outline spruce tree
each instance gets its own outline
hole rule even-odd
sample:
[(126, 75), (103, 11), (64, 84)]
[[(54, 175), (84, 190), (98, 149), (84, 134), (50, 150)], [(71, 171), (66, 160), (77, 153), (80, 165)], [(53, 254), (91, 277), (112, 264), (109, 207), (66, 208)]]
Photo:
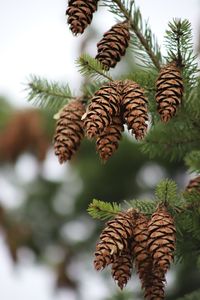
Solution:
[[(200, 146), (199, 129), (200, 107), (199, 101), (200, 91), (200, 84), (198, 72), (197, 57), (194, 53), (193, 49), (191, 24), (188, 20), (174, 19), (170, 21), (166, 30), (165, 39), (166, 55), (162, 54), (158, 43), (147, 22), (143, 20), (140, 10), (132, 0), (103, 0), (101, 4), (117, 17), (116, 23), (106, 32), (97, 45), (97, 54), (95, 58), (86, 53), (81, 55), (76, 62), (79, 71), (86, 80), (80, 91), (81, 96), (72, 94), (69, 84), (61, 85), (56, 82), (49, 82), (45, 79), (33, 76), (28, 84), (28, 100), (49, 111), (58, 119), (55, 131), (55, 154), (59, 156), (59, 162), (70, 160), (78, 148), (81, 139), (85, 138), (94, 139), (101, 159), (105, 162), (117, 151), (124, 128), (128, 129), (137, 143), (140, 143), (140, 151), (149, 155), (149, 159), (160, 156), (173, 161), (184, 160), (188, 170), (196, 172), (196, 176), (183, 191), (177, 191), (177, 183), (167, 178), (157, 184), (154, 199), (144, 200), (136, 199), (118, 204), (95, 199), (89, 204), (88, 212), (93, 219), (108, 220), (97, 243), (94, 259), (94, 265), (97, 271), (111, 264), (111, 275), (122, 290), (131, 276), (132, 269), (136, 269), (144, 294), (144, 299), (165, 299), (165, 289), (166, 273), (172, 262), (182, 260), (186, 262), (191, 255), (198, 265), (200, 260), (200, 203), (199, 175), (200, 169)], [(75, 35), (83, 33), (94, 17), (93, 13), (98, 9), (98, 1), (70, 1), (67, 10), (69, 27)], [(132, 54), (136, 61), (132, 72), (116, 74), (109, 70), (119, 64), (127, 59), (127, 49)], [(200, 299), (200, 291), (195, 291), (191, 295), (187, 295), (182, 299)]]

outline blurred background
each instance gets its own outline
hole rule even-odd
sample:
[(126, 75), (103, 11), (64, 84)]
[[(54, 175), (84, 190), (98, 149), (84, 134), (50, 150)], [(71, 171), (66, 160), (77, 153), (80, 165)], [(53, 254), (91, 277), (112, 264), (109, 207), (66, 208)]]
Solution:
[[(92, 24), (81, 37), (73, 37), (66, 23), (65, 11), (67, 6), (67, 0), (37, 0), (33, 1), (17, 0), (0, 1), (0, 173), (0, 299), (5, 300), (17, 299), (58, 300), (113, 300), (142, 299), (139, 282), (134, 276), (122, 293), (111, 279), (108, 270), (98, 274), (92, 267), (93, 255), (98, 235), (103, 226), (101, 222), (92, 220), (87, 214), (86, 209), (93, 198), (118, 202), (135, 198), (152, 198), (154, 189), (159, 180), (167, 177), (175, 179), (180, 188), (184, 187), (189, 177), (182, 162), (172, 163), (161, 159), (150, 161), (148, 157), (141, 153), (133, 138), (125, 135), (116, 154), (103, 166), (95, 152), (95, 145), (90, 142), (83, 142), (80, 150), (72, 162), (61, 166), (54, 155), (52, 148), (52, 139), (55, 122), (48, 112), (40, 111), (26, 102), (26, 86), (30, 73), (52, 80), (69, 83), (72, 90), (78, 94), (82, 79), (74, 62), (82, 51), (95, 55), (97, 41), (116, 21), (102, 6), (94, 16)], [(140, 7), (144, 18), (147, 19), (162, 46), (168, 21), (175, 17), (188, 18), (192, 24), (194, 36), (194, 51), (198, 53), (199, 43), (199, 0), (169, 0), (165, 3), (158, 0), (141, 0), (136, 2)], [(175, 299), (196, 288), (200, 288), (199, 272), (191, 262), (172, 267), (168, 275), (168, 299)], [(122, 60), (114, 72), (128, 69), (129, 61)]]

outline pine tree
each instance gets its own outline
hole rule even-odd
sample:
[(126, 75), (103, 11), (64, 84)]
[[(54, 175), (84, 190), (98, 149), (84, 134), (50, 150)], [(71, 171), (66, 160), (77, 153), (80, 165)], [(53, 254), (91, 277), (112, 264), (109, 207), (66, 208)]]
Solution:
[[(119, 23), (109, 30), (98, 45), (98, 53), (95, 59), (84, 53), (77, 61), (80, 73), (87, 79), (87, 86), (81, 89), (86, 109), (81, 119), (85, 133), (85, 137), (95, 138), (98, 152), (101, 158), (106, 161), (117, 149), (125, 123), (135, 136), (136, 141), (143, 139), (139, 148), (151, 158), (161, 156), (173, 160), (184, 160), (189, 170), (197, 173), (196, 177), (181, 191), (177, 193), (177, 186), (174, 181), (167, 179), (158, 183), (153, 200), (145, 201), (138, 199), (127, 202), (122, 206), (95, 200), (90, 205), (88, 211), (93, 218), (105, 220), (110, 218), (101, 234), (95, 253), (94, 266), (96, 270), (100, 270), (111, 264), (111, 275), (122, 290), (131, 276), (133, 261), (144, 292), (145, 299), (164, 299), (166, 274), (175, 257), (175, 261), (181, 260), (187, 261), (188, 253), (195, 258), (196, 265), (200, 260), (200, 195), (199, 191), (200, 149), (199, 127), (200, 109), (199, 99), (200, 93), (200, 83), (196, 58), (193, 50), (191, 25), (188, 20), (175, 19), (170, 22), (166, 31), (165, 42), (167, 53), (166, 57), (162, 54), (156, 39), (148, 25), (143, 19), (139, 8), (135, 6), (134, 1), (114, 0), (104, 0), (102, 4), (119, 17)], [(77, 96), (72, 94), (68, 85), (64, 86), (34, 77), (29, 84), (29, 101), (33, 100), (42, 107), (56, 112), (72, 102)], [(79, 27), (77, 22), (79, 14), (73, 13), (73, 9), (69, 8), (67, 13), (69, 17), (68, 21), (74, 34), (83, 33), (85, 27), (91, 23), (92, 15), (96, 9), (97, 1), (89, 1), (89, 11), (83, 1), (70, 1), (71, 6), (77, 4), (76, 11), (81, 9), (81, 17), (83, 21)], [(130, 74), (109, 74), (108, 69), (115, 66), (124, 55), (123, 60), (127, 58), (125, 53), (128, 46), (138, 64)], [(195, 299), (200, 293), (197, 291), (184, 299)], [(150, 125), (147, 133), (147, 124)], [(82, 4), (84, 8), (76, 3)]]

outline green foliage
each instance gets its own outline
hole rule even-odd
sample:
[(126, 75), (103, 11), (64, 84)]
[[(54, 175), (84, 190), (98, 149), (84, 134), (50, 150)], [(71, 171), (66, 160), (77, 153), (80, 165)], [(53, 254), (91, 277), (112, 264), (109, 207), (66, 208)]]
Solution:
[(189, 167), (189, 168), (191, 172), (199, 172), (200, 174), (200, 150), (195, 150), (190, 152), (186, 155), (185, 160), (186, 165)]
[(168, 205), (172, 204), (173, 206), (175, 203), (178, 204), (177, 186), (176, 184), (173, 180), (172, 180), (167, 179), (163, 180), (157, 185), (155, 193), (155, 196), (158, 202), (161, 202), (166, 204)]
[(188, 294), (181, 298), (176, 299), (179, 300), (199, 300), (200, 298), (200, 289), (198, 290), (197, 290), (189, 294)]
[(113, 202), (114, 203), (104, 202), (99, 200), (93, 199), (93, 202), (89, 205), (88, 209), (88, 213), (95, 219), (99, 219), (103, 220), (111, 218), (115, 215), (121, 211), (121, 205), (117, 203)]
[(27, 99), (29, 102), (33, 102), (34, 104), (35, 105), (44, 109), (48, 109), (50, 112), (55, 113), (66, 104), (73, 98), (71, 91), (68, 84), (65, 84), (61, 85), (60, 83), (56, 82), (50, 82), (46, 79), (38, 77), (33, 75), (32, 77), (31, 75), (26, 89), (28, 92)]
[(130, 208), (138, 209), (141, 213), (143, 213), (147, 215), (151, 215), (155, 210), (158, 203), (156, 201), (147, 199), (132, 199), (134, 200), (126, 201), (125, 200), (125, 204)]
[(90, 55), (86, 54), (82, 54), (77, 61), (77, 66), (78, 64), (79, 71), (82, 75), (86, 77), (91, 78), (98, 80), (102, 79), (103, 80), (108, 79), (106, 80), (112, 81), (112, 78), (109, 73), (105, 70), (103, 68), (102, 64), (97, 60), (91, 57)]

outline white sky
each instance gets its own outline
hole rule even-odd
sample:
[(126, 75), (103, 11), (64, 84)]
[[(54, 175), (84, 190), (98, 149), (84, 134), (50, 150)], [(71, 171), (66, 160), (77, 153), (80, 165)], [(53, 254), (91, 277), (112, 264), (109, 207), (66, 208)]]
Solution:
[[(25, 83), (29, 74), (34, 74), (54, 80), (60, 80), (69, 82), (73, 90), (79, 86), (80, 77), (74, 63), (77, 56), (78, 43), (83, 37), (73, 37), (66, 24), (65, 10), (67, 0), (0, 0), (0, 95), (6, 95), (13, 103), (22, 106), (26, 104), (23, 82)], [(48, 272), (45, 268), (26, 266), (14, 272), (2, 242), (0, 239), (0, 299), (5, 300), (10, 300), (17, 299), (24, 300), (29, 299), (46, 300), (65, 299), (52, 294), (52, 273)], [(194, 34), (197, 34), (197, 27), (200, 27), (199, 18), (199, 0), (170, 0), (166, 1), (156, 0), (136, 0), (136, 3), (140, 4), (142, 13), (146, 19), (148, 19), (153, 31), (157, 34), (159, 42), (162, 43), (163, 39), (163, 34), (167, 26), (168, 21), (175, 17), (188, 18), (191, 22), (194, 29)], [(98, 29), (100, 34), (109, 29), (112, 24), (112, 20), (107, 13), (103, 20), (101, 14), (95, 14), (94, 18), (98, 23)], [(73, 300), (74, 298), (68, 295), (67, 300)], [(92, 300), (97, 300), (94, 296)]]

